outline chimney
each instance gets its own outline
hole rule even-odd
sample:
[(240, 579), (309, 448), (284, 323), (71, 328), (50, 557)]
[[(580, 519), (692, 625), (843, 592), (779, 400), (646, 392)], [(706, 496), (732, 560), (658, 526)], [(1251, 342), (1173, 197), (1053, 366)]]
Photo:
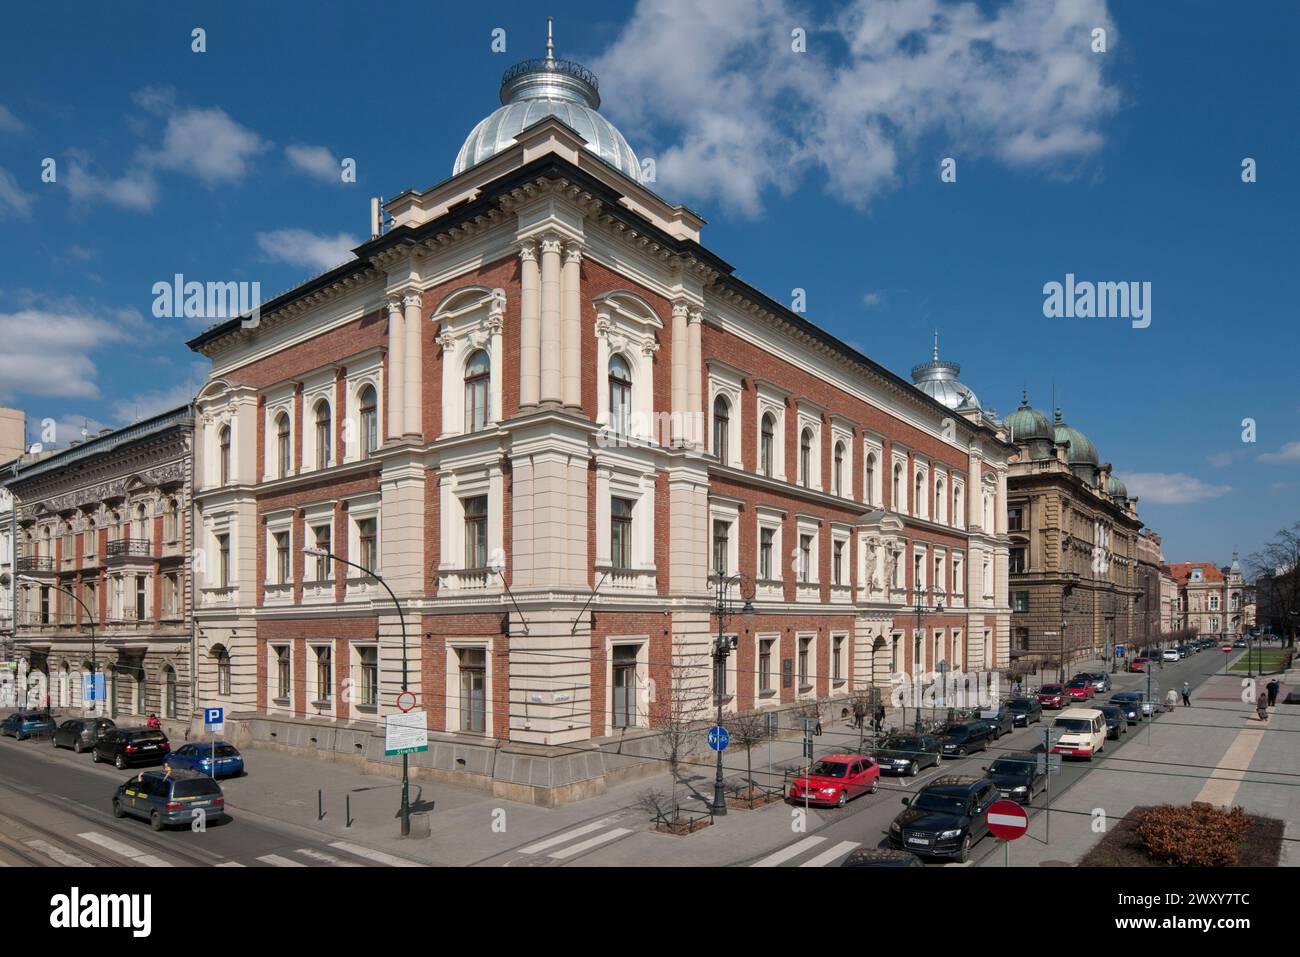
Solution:
[(25, 414), (22, 410), (10, 408), (0, 408), (0, 462), (10, 461), (20, 456), (26, 451), (25, 431)]

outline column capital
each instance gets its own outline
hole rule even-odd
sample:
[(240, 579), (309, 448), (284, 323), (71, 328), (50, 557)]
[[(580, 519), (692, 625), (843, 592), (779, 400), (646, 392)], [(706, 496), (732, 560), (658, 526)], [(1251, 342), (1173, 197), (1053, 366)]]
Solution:
[(403, 298), (401, 294), (395, 293), (387, 296), (387, 308), (390, 313), (401, 312), (403, 305)]
[(702, 310), (697, 307), (690, 307), (688, 311), (688, 324), (695, 324), (703, 322), (703, 315)]
[(402, 295), (402, 302), (405, 307), (419, 306), (422, 305), (422, 294), (417, 290), (404, 292)]
[(492, 290), (488, 311), (489, 319), (489, 323), (493, 318), (500, 320), (504, 314), (507, 303), (507, 298), (504, 289), (499, 287)]
[(574, 241), (570, 241), (564, 244), (564, 254), (566, 263), (577, 263), (581, 261), (586, 247), (582, 244)]
[(521, 260), (526, 261), (535, 262), (537, 258), (537, 251), (536, 244), (532, 239), (521, 241), (518, 247), (518, 253)]
[(559, 236), (554, 234), (545, 234), (540, 241), (540, 249), (543, 255), (548, 254), (560, 254), (562, 243)]
[(688, 302), (682, 301), (677, 301), (672, 304), (672, 314), (674, 318), (679, 317), (685, 317), (688, 315), (690, 307)]

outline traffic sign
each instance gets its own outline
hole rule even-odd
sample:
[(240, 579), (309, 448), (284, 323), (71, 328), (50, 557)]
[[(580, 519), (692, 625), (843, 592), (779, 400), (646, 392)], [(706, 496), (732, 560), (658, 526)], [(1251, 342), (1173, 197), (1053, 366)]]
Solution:
[(223, 708), (219, 707), (213, 708), (206, 708), (204, 714), (205, 725), (219, 725), (224, 723), (224, 717)]
[(721, 751), (726, 749), (729, 743), (729, 734), (726, 728), (721, 726), (714, 726), (709, 729), (708, 736), (708, 744), (711, 749), (715, 751)]
[(407, 691), (403, 691), (397, 697), (397, 707), (404, 713), (410, 712), (416, 703), (416, 698), (413, 692)]
[(386, 756), (400, 755), (428, 751), (428, 735), (425, 711), (413, 711), (401, 714), (387, 715), (385, 725), (386, 735), (384, 752)]
[(83, 675), (83, 699), (87, 702), (95, 702), (105, 700), (105, 675), (98, 673), (92, 675)]
[(989, 807), (987, 821), (990, 832), (998, 837), (1008, 841), (1017, 839), (1026, 833), (1028, 826), (1028, 815), (1018, 803), (1008, 800), (999, 800)]

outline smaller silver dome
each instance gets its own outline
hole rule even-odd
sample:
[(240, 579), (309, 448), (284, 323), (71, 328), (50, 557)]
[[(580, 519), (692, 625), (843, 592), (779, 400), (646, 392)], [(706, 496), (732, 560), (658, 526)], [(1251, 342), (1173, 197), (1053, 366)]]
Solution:
[(966, 409), (980, 409), (980, 403), (974, 392), (957, 379), (961, 367), (958, 363), (940, 361), (938, 349), (938, 331), (934, 335), (934, 344), (931, 362), (916, 366), (911, 371), (914, 386), (951, 410)]

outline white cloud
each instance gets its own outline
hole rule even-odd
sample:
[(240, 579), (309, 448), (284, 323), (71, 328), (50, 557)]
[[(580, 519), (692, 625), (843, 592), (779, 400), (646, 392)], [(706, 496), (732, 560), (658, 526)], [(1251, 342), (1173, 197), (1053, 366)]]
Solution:
[(33, 197), (20, 188), (17, 181), (7, 170), (0, 168), (0, 219), (12, 217), (25, 217), (30, 213)]
[(62, 166), (58, 181), (63, 184), (74, 202), (87, 203), (103, 201), (125, 209), (147, 212), (152, 209), (158, 198), (157, 184), (150, 168), (136, 161), (126, 175), (116, 178), (102, 176), (93, 170), (90, 158), (82, 151), (71, 151)]
[(1232, 452), (1220, 452), (1209, 455), (1206, 459), (1207, 463), (1214, 467), (1219, 468), (1225, 467), (1230, 464), (1235, 458), (1236, 454)]
[[(1118, 107), (1118, 93), (1102, 79), (1107, 57), (1090, 52), (1090, 30), (1103, 26), (1114, 44), (1114, 27), (1103, 0), (1016, 0), (990, 10), (983, 4), (937, 0), (852, 0), (827, 23), (790, 0), (720, 0), (703, 6), (692, 0), (642, 0), (622, 33), (596, 62), (604, 106), (643, 155), (655, 155), (660, 188), (690, 197), (717, 200), (752, 215), (760, 210), (765, 192), (791, 190), (809, 170), (821, 170), (830, 188), (855, 206), (863, 207), (907, 170), (922, 169), (937, 178), (937, 163), (916, 147), (921, 137), (936, 136), (949, 155), (967, 158), (985, 154), (1017, 166), (1052, 166), (1090, 154), (1103, 143), (1098, 125)], [(809, 53), (791, 52), (791, 27), (804, 26)], [(662, 143), (650, 141), (651, 131), (663, 131)]]
[(38, 297), (27, 297), (14, 311), (0, 312), (0, 341), (4, 346), (0, 353), (0, 400), (7, 401), (18, 395), (73, 399), (97, 399), (100, 393), (96, 379), (97, 369), (91, 354), (106, 344), (131, 337), (143, 330), (143, 318), (133, 310), (108, 309), (92, 304), (87, 305), (68, 300), (56, 301)]
[(286, 156), (292, 166), (322, 181), (333, 183), (342, 183), (340, 161), (324, 146), (313, 146), (291, 145), (285, 148)]
[(25, 130), (25, 124), (4, 105), (0, 103), (0, 132), (9, 133), (18, 133)]
[(872, 309), (881, 305), (883, 301), (883, 295), (878, 291), (871, 291), (863, 295), (863, 305), (868, 309)]
[(302, 229), (289, 228), (257, 233), (256, 238), (257, 245), (267, 259), (312, 268), (320, 273), (354, 258), (352, 250), (357, 244), (356, 240), (346, 234), (340, 233), (333, 236), (321, 235)]
[(168, 118), (161, 149), (148, 155), (157, 167), (189, 173), (208, 185), (240, 180), (247, 174), (250, 160), (270, 147), (258, 134), (235, 122), (220, 108), (190, 108), (171, 114)]
[(1259, 455), (1259, 461), (1270, 464), (1278, 464), (1300, 462), (1300, 440), (1284, 444), (1277, 452), (1263, 453)]
[(1199, 479), (1182, 473), (1132, 473), (1121, 477), (1131, 495), (1139, 497), (1148, 504), (1185, 504), (1219, 496), (1232, 491), (1229, 485), (1212, 485), (1203, 482)]

